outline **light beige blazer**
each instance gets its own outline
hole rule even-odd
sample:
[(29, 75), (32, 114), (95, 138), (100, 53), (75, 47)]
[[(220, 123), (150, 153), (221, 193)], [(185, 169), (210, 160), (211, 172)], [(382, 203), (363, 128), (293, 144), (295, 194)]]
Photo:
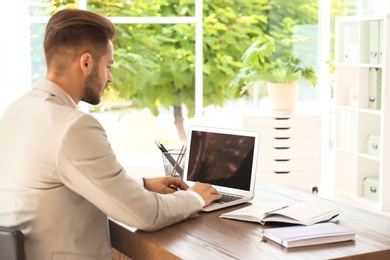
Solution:
[(16, 227), (21, 229), (26, 236), (25, 245), (27, 260), (64, 259), (111, 259), (111, 251), (107, 221), (107, 215), (131, 226), (148, 231), (155, 230), (185, 219), (202, 208), (201, 204), (194, 195), (184, 191), (179, 191), (169, 195), (162, 195), (147, 191), (128, 175), (117, 160), (107, 139), (104, 129), (95, 118), (78, 110), (70, 98), (60, 87), (43, 78), (35, 85), (31, 91), (12, 104), (4, 114), (0, 122), (0, 226)]

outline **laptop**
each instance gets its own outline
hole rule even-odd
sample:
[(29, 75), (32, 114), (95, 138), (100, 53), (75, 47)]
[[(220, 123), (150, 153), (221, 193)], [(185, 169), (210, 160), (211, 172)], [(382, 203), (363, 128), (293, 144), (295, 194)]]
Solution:
[(249, 201), (254, 197), (256, 171), (260, 136), (258, 132), (244, 130), (219, 128), (200, 126), (190, 126), (188, 130), (187, 145), (186, 155), (183, 170), (183, 181), (190, 186), (197, 182), (208, 183), (212, 185), (223, 195), (223, 200), (214, 202), (202, 209), (207, 212), (243, 203)]

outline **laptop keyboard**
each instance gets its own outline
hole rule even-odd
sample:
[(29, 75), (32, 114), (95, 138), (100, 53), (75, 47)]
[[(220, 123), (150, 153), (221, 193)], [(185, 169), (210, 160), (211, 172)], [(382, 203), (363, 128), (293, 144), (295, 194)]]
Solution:
[(214, 202), (222, 204), (225, 203), (240, 199), (243, 197), (239, 196), (231, 195), (226, 194), (222, 194), (222, 198), (219, 200), (217, 200)]

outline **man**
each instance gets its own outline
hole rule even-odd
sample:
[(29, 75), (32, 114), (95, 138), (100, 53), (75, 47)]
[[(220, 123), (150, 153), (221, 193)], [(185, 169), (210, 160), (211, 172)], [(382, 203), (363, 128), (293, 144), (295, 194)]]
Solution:
[(128, 176), (117, 160), (106, 137), (105, 131), (95, 118), (76, 109), (77, 103), (82, 100), (91, 104), (98, 104), (108, 83), (112, 81), (110, 68), (113, 63), (113, 41), (116, 35), (115, 28), (109, 20), (98, 14), (81, 10), (64, 9), (53, 15), (47, 25), (44, 43), (45, 56), (48, 68), (46, 78), (39, 81), (31, 91), (14, 102), (4, 114), (0, 122), (0, 226), (14, 227), (22, 230), (25, 235), (25, 249), (28, 260), (60, 259), (111, 259), (111, 250), (107, 225), (107, 215), (134, 227), (148, 231), (156, 230), (187, 218), (221, 196), (211, 185), (198, 183), (191, 187), (179, 180), (169, 177), (143, 179), (143, 184)]

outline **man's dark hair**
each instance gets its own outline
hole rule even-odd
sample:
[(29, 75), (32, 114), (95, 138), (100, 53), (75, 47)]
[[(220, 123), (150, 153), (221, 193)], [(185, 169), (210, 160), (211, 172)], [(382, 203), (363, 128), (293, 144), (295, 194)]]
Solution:
[(84, 53), (89, 52), (95, 60), (100, 60), (100, 57), (106, 53), (109, 40), (113, 41), (116, 36), (116, 30), (112, 22), (102, 15), (90, 11), (74, 9), (65, 9), (55, 13), (50, 19), (46, 28), (44, 43), (44, 48), (46, 60), (48, 68), (54, 58), (62, 58), (60, 59), (70, 58), (73, 60)]

